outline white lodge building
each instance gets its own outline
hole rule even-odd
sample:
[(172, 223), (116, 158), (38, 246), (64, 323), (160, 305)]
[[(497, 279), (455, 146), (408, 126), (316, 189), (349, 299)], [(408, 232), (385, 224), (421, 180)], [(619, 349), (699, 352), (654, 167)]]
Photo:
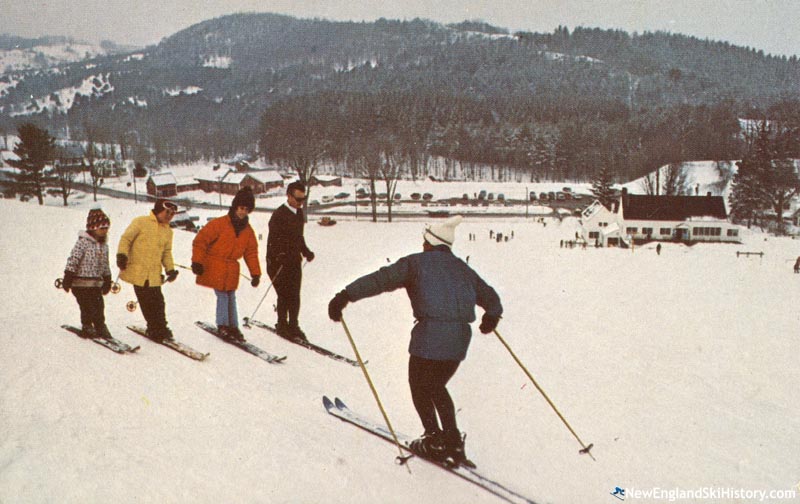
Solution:
[(739, 226), (728, 222), (724, 199), (720, 196), (667, 196), (633, 195), (624, 190), (618, 201), (613, 205), (611, 210), (606, 208), (598, 201), (594, 202), (582, 212), (581, 218), (583, 238), (590, 244), (597, 244), (601, 246), (628, 245), (631, 239), (637, 241), (659, 240), (663, 241), (698, 242), (739, 242)]

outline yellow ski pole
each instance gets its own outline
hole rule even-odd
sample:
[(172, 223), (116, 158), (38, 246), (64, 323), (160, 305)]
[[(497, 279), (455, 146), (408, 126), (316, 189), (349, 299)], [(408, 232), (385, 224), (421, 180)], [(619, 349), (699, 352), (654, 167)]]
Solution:
[(343, 317), (342, 316), (341, 322), (353, 350), (360, 367), (370, 388), (389, 430), (398, 449), (399, 454), (397, 458), (398, 462), (402, 465), (408, 465), (404, 463), (411, 457), (403, 455), (403, 446), (399, 441), (380, 399), (377, 391), (372, 381), (358, 350), (354, 340)]
[(516, 362), (521, 368), (558, 416), (572, 434), (580, 444), (582, 448), (579, 453), (584, 454), (588, 454), (592, 459), (596, 461), (590, 451), (594, 444), (585, 445), (548, 396), (513, 351), (508, 344), (495, 328), (494, 333), (500, 341), (506, 348)]

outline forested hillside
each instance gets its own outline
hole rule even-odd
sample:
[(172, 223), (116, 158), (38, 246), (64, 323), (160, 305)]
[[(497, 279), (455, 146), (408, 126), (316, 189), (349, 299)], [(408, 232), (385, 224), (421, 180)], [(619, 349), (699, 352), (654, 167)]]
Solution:
[[(236, 14), (199, 23), (139, 52), (62, 66), (54, 70), (6, 73), (0, 79), (0, 128), (11, 132), (23, 118), (45, 126), (57, 136), (86, 137), (121, 144), (126, 154), (142, 162), (161, 163), (203, 158), (216, 159), (240, 152), (271, 154), (268, 119), (292, 111), (292, 130), (316, 137), (315, 161), (346, 163), (356, 137), (374, 130), (405, 145), (402, 164), (413, 169), (432, 156), (444, 156), (456, 164), (522, 168), (534, 179), (588, 179), (604, 165), (618, 178), (631, 179), (666, 163), (689, 159), (736, 159), (743, 150), (739, 118), (768, 119), (800, 124), (800, 64), (796, 58), (773, 57), (755, 49), (667, 33), (630, 34), (614, 30), (558, 28), (551, 33), (512, 32), (477, 21), (446, 25), (418, 19), (410, 21), (335, 22), (266, 14)], [(63, 99), (63, 90), (76, 88), (73, 101)]]

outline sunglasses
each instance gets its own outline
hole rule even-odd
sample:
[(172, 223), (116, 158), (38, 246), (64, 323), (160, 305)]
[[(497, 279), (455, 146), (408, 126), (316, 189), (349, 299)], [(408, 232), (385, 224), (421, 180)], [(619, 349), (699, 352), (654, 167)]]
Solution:
[(306, 200), (307, 198), (307, 196), (299, 197), (297, 197), (292, 194), (289, 195), (294, 199), (299, 202), (302, 202)]
[(176, 213), (178, 209), (178, 207), (175, 203), (167, 201), (163, 203), (163, 207), (167, 210)]

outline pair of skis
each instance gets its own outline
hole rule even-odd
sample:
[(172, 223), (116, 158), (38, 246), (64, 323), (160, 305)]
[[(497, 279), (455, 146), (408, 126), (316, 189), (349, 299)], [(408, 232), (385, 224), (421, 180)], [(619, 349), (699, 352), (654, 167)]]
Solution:
[[(272, 354), (246, 341), (239, 341), (224, 337), (219, 332), (216, 326), (200, 321), (194, 323), (200, 328), (218, 337), (224, 341), (245, 351), (269, 363), (275, 364), (284, 362), (287, 357)], [(210, 353), (202, 353), (174, 339), (159, 340), (151, 337), (144, 327), (129, 325), (128, 329), (138, 334), (195, 360), (202, 361), (208, 357)], [(283, 338), (288, 341), (337, 361), (346, 363), (353, 366), (359, 366), (356, 361), (304, 340), (298, 340)], [(118, 353), (131, 353), (139, 350), (140, 346), (133, 347), (115, 338), (104, 338), (97, 336), (89, 339)], [(259, 321), (245, 318), (245, 324), (248, 328), (252, 325), (278, 334), (274, 327)], [(74, 326), (64, 325), (62, 327), (80, 336), (82, 331)]]
[(245, 317), (244, 319), (245, 323), (244, 326), (248, 328), (252, 326), (267, 330), (290, 342), (310, 350), (324, 356), (340, 362), (346, 363), (352, 366), (358, 367), (359, 363), (355, 360), (344, 356), (305, 340), (294, 339), (285, 337), (278, 334), (276, 328), (263, 322)]
[[(532, 500), (481, 473), (478, 469), (462, 465), (455, 466), (447, 463), (426, 459), (420, 456), (421, 459), (443, 469), (472, 483), (508, 502), (515, 504), (536, 504)], [(348, 408), (346, 404), (338, 398), (332, 400), (323, 395), (323, 405), (329, 414), (345, 422), (360, 428), (391, 443), (395, 442), (391, 433), (384, 425), (366, 418)], [(410, 448), (411, 437), (395, 431), (398, 440), (409, 453), (414, 453)]]
[(104, 338), (104, 337), (97, 335), (87, 338), (83, 334), (81, 329), (71, 325), (65, 324), (60, 327), (83, 338), (88, 339), (117, 353), (123, 354), (128, 353), (133, 353), (139, 350), (140, 346), (133, 347), (113, 337)]

